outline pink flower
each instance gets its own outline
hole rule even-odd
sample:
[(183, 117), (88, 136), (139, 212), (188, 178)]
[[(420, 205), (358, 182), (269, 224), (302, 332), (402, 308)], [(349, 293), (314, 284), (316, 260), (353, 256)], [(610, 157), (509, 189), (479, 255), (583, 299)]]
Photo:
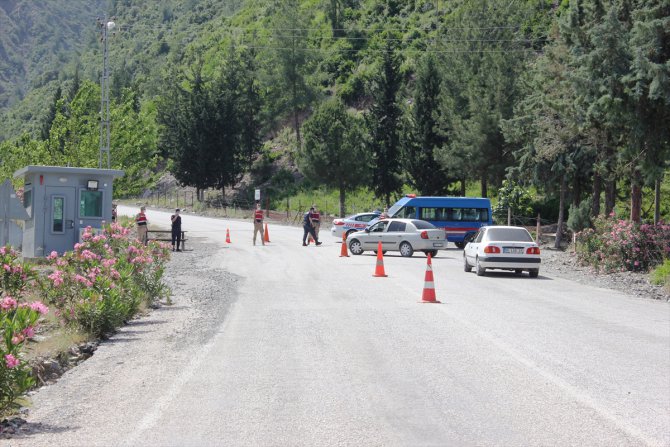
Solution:
[(63, 284), (64, 280), (62, 276), (63, 271), (56, 270), (55, 272), (50, 275), (48, 275), (48, 279), (52, 280), (55, 287), (57, 287)]
[(30, 326), (29, 326), (22, 331), (23, 335), (27, 338), (32, 338), (35, 334), (35, 332), (34, 327)]
[(4, 310), (8, 310), (13, 309), (17, 307), (17, 301), (10, 296), (6, 296), (0, 303), (0, 307)]
[(77, 274), (74, 278), (75, 281), (84, 285), (87, 287), (91, 287), (92, 285), (92, 283), (85, 277), (81, 275)]
[(58, 258), (58, 253), (56, 251), (52, 251), (47, 257), (47, 259), (52, 260)]
[(39, 301), (35, 301), (31, 303), (30, 304), (30, 308), (35, 311), (39, 312), (40, 314), (44, 315), (48, 313), (48, 307), (41, 302)]
[(8, 354), (4, 356), (7, 368), (11, 369), (19, 365), (19, 360), (11, 354)]
[(11, 273), (11, 266), (7, 264), (4, 264), (3, 266), (4, 270), (5, 270), (10, 273)]
[(13, 345), (17, 345), (21, 343), (24, 339), (23, 335), (19, 334), (14, 334), (14, 335), (11, 340), (11, 342)]

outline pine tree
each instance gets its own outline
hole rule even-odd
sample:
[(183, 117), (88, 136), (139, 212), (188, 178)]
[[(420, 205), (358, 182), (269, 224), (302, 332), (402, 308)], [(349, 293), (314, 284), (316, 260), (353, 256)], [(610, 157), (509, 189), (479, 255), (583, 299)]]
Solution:
[(332, 100), (322, 104), (317, 110), (304, 124), (304, 144), (299, 153), (298, 164), (301, 171), (307, 178), (318, 184), (322, 184), (339, 189), (340, 209), (340, 216), (344, 216), (346, 212), (346, 191), (365, 184), (370, 172), (369, 155), (365, 148), (361, 125), (358, 118), (348, 112), (343, 104), (338, 100)]
[(411, 183), (421, 195), (441, 195), (447, 192), (449, 183), (454, 180), (449, 178), (447, 173), (436, 160), (435, 152), (446, 145), (448, 141), (444, 127), (444, 119), (442, 115), (441, 98), (442, 82), (435, 58), (432, 54), (428, 53), (421, 62), (417, 74), (413, 102), (408, 118), (407, 130), (403, 138), (404, 159)]
[(373, 168), (371, 186), (375, 193), (376, 197), (383, 199), (385, 206), (390, 206), (391, 195), (400, 191), (402, 184), (400, 159), (401, 151), (399, 133), (399, 126), (401, 113), (398, 102), (398, 94), (401, 84), (401, 79), (399, 71), (399, 61), (392, 46), (392, 41), (388, 38), (383, 53), (381, 66), (373, 81), (372, 92), (373, 104), (365, 117), (370, 139), (368, 143), (368, 149), (371, 154), (373, 162)]

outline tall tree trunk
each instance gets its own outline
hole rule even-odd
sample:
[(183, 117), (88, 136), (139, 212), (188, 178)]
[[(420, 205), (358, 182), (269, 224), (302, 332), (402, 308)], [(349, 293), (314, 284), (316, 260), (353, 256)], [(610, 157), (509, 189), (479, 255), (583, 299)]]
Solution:
[(564, 174), (561, 178), (559, 200), (559, 212), (557, 228), (556, 232), (555, 245), (555, 249), (560, 249), (562, 236), (562, 232), (564, 219), (565, 199), (566, 193), (566, 179)]
[(593, 178), (593, 186), (592, 205), (592, 209), (591, 213), (594, 218), (599, 216), (600, 212), (600, 202), (602, 190), (602, 181), (601, 177), (598, 173), (594, 173)]
[(642, 196), (641, 175), (638, 169), (635, 169), (632, 176), (631, 181), (631, 206), (630, 219), (632, 222), (639, 223), (641, 220), (641, 208)]
[(576, 208), (581, 203), (582, 197), (582, 185), (578, 175), (575, 175), (572, 191), (572, 203)]
[(460, 195), (463, 197), (465, 197), (466, 193), (466, 179), (464, 178), (462, 178), (460, 184), (461, 182)]
[(202, 196), (202, 192), (201, 188), (197, 187), (196, 188), (196, 198), (198, 202), (202, 202), (203, 201)]
[(343, 183), (340, 183), (339, 190), (339, 205), (340, 217), (345, 217), (346, 210), (345, 207), (345, 187)]
[(483, 176), (481, 179), (481, 197), (486, 199), (488, 190), (488, 185), (486, 176)]
[(611, 144), (608, 144), (605, 150), (605, 158), (607, 171), (605, 175), (605, 213), (606, 217), (610, 216), (614, 209), (616, 201), (616, 177), (612, 166), (614, 158), (614, 152)]
[(655, 180), (655, 199), (654, 204), (655, 202), (654, 209), (654, 224), (658, 224), (660, 220), (660, 210), (661, 188), (661, 180), (660, 178)]
[(610, 216), (614, 209), (616, 198), (616, 181), (608, 179), (606, 182), (605, 191), (605, 213), (608, 218)]

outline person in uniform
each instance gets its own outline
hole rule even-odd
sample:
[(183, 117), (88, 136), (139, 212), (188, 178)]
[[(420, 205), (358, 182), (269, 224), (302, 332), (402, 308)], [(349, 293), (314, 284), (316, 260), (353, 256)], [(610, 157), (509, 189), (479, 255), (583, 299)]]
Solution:
[[(313, 211), (311, 216), (312, 224), (314, 229), (314, 233), (317, 237), (319, 236), (320, 226), (320, 214), (316, 205), (312, 205)], [(315, 241), (317, 240), (315, 237)]]
[(181, 251), (180, 247), (181, 243), (181, 236), (182, 232), (181, 227), (181, 222), (182, 224), (180, 213), (180, 209), (176, 208), (175, 213), (171, 217), (171, 229), (172, 251), (175, 251), (175, 241), (176, 243), (176, 251), (179, 252)]
[(307, 246), (307, 237), (309, 233), (315, 241), (316, 245), (322, 245), (314, 231), (314, 227), (312, 223), (312, 218), (311, 218), (314, 208), (312, 207), (308, 212), (304, 214), (303, 219), (303, 227), (304, 231), (303, 240), (303, 246)]
[(148, 241), (148, 222), (147, 217), (145, 213), (145, 207), (141, 205), (140, 211), (135, 217), (135, 221), (137, 229), (137, 236), (139, 241), (146, 245)]
[(117, 205), (115, 202), (112, 206), (112, 222), (116, 222), (117, 220)]
[(254, 247), (256, 245), (256, 241), (257, 233), (261, 232), (260, 233), (260, 237), (263, 247), (265, 244), (264, 238), (263, 219), (263, 212), (260, 203), (257, 203), (255, 212), (254, 213), (254, 224), (253, 243)]

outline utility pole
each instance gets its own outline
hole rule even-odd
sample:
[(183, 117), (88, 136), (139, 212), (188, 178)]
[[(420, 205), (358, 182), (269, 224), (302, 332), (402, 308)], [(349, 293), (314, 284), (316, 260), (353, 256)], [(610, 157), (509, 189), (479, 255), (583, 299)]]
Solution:
[(107, 169), (111, 169), (110, 148), (110, 126), (109, 91), (109, 77), (108, 54), (108, 38), (110, 33), (114, 34), (115, 23), (112, 21), (107, 21), (106, 17), (102, 21), (98, 19), (97, 24), (101, 31), (101, 38), (103, 45), (103, 69), (101, 77), (101, 89), (100, 128), (99, 157), (99, 168), (103, 168), (103, 159), (106, 158), (106, 165)]

